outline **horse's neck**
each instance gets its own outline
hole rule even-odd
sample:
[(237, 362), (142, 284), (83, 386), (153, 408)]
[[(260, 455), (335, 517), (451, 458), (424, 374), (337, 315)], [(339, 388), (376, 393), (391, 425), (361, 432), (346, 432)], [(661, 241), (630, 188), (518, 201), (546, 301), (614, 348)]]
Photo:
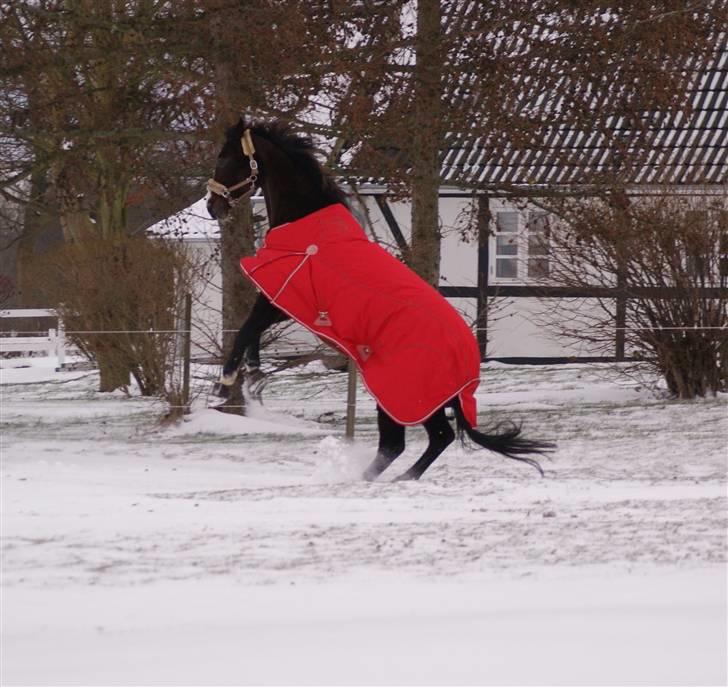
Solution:
[(315, 188), (313, 184), (298, 173), (279, 151), (268, 148), (263, 151), (265, 157), (261, 156), (261, 166), (266, 170), (262, 185), (270, 227), (272, 227), (297, 220), (330, 204), (322, 190)]
[(295, 221), (330, 204), (321, 191), (313, 191), (306, 193), (298, 192), (296, 183), (285, 183), (277, 182), (275, 178), (269, 178), (263, 186), (263, 194), (265, 198), (270, 227)]

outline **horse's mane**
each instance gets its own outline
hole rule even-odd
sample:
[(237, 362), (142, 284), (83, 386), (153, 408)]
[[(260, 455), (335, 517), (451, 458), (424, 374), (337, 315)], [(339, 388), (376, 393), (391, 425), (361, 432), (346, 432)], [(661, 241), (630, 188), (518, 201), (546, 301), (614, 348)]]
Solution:
[(324, 169), (316, 157), (314, 144), (310, 137), (297, 133), (287, 124), (278, 120), (268, 121), (242, 121), (228, 132), (228, 139), (239, 140), (244, 128), (250, 128), (253, 134), (263, 137), (282, 150), (293, 163), (300, 173), (312, 180), (314, 184), (322, 193), (325, 199), (331, 203), (341, 203), (348, 206), (346, 193), (341, 189), (328, 171)]

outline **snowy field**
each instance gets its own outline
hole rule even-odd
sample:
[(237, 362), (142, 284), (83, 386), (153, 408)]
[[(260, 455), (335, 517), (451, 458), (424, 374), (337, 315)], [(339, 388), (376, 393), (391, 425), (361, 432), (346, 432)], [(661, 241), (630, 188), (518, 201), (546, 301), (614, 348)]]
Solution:
[(377, 484), (362, 483), (357, 477), (375, 452), (375, 405), (360, 391), (356, 443), (343, 442), (346, 376), (308, 367), (273, 378), (251, 418), (233, 418), (205, 408), (204, 393), (188, 421), (173, 429), (158, 426), (161, 403), (133, 396), (97, 393), (95, 372), (54, 372), (52, 359), (2, 360), (2, 685), (460, 684), (562, 685), (726, 685), (726, 464), (728, 449), (728, 396), (691, 403), (662, 400), (646, 387), (618, 376), (607, 366), (508, 367), (484, 365), (478, 398), (481, 423), (508, 418), (523, 420), (526, 435), (559, 442), (542, 480), (535, 470), (492, 454), (452, 446), (418, 483), (391, 483), (425, 448), (424, 432), (408, 429), (408, 450)]

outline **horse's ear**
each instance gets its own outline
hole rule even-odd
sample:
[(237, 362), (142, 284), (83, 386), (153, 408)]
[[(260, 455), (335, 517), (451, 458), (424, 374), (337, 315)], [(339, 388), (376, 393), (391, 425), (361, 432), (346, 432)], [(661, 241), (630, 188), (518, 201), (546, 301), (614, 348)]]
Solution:
[(252, 128), (254, 123), (252, 118), (248, 116), (244, 115), (240, 115), (240, 117), (237, 126), (240, 131), (240, 135), (246, 129)]
[(231, 126), (226, 132), (226, 138), (228, 143), (235, 142), (239, 141), (245, 129), (245, 120), (241, 117), (238, 122)]

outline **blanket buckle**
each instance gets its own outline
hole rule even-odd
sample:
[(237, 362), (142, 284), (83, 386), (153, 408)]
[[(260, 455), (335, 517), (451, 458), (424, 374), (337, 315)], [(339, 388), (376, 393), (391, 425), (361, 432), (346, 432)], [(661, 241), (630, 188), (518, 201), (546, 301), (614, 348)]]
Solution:
[(327, 311), (319, 311), (318, 316), (314, 322), (315, 325), (320, 326), (327, 327), (331, 327), (332, 323)]

